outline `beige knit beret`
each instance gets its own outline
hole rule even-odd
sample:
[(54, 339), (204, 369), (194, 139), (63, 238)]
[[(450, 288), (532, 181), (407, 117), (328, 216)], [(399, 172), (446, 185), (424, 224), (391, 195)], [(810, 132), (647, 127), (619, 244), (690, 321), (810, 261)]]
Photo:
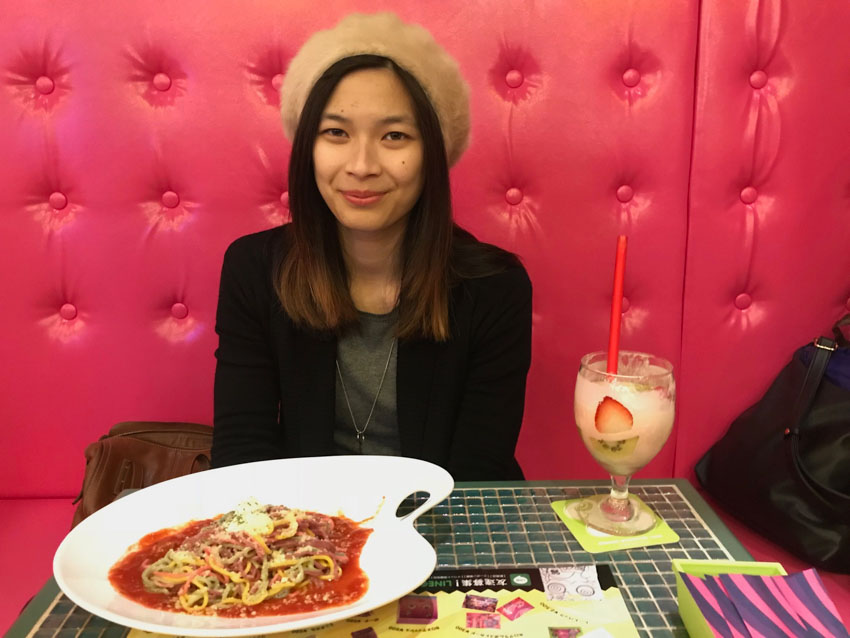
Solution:
[(467, 147), (469, 132), (469, 110), (468, 87), (461, 75), (457, 62), (436, 42), (428, 31), (420, 25), (403, 23), (394, 13), (384, 12), (375, 14), (351, 14), (344, 18), (333, 28), (317, 32), (309, 38), (291, 61), (281, 88), (281, 112), (285, 135), (293, 140), (300, 115), (310, 91), (321, 75), (336, 62), (347, 57), (363, 54), (373, 54), (389, 58), (416, 78), (428, 96), (439, 118), (449, 165), (453, 165)]

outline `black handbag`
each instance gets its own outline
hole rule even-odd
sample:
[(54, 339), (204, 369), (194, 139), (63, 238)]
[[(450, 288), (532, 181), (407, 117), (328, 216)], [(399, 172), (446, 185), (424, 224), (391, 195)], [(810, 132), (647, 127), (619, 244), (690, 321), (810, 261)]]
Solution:
[(737, 418), (722, 438), (700, 459), (695, 468), (697, 477), (704, 488), (727, 511), (763, 536), (816, 567), (842, 573), (850, 573), (850, 344), (841, 331), (842, 326), (850, 325), (850, 315), (846, 315), (833, 328), (836, 340), (820, 337), (812, 344), (798, 349), (761, 399)]

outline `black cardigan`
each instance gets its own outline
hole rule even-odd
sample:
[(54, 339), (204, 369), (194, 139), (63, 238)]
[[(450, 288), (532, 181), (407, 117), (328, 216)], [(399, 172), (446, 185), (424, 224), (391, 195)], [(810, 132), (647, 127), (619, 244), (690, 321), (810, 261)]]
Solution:
[[(446, 468), (456, 480), (512, 480), (523, 476), (514, 454), (523, 414), (526, 379), (531, 357), (531, 285), (525, 270), (518, 265), (492, 276), (464, 280), (451, 290), (451, 339), (441, 344), (428, 340), (401, 340), (397, 356), (397, 411), (402, 455), (427, 460)], [(212, 463), (217, 466), (284, 457), (334, 455), (334, 426), (336, 337), (296, 327), (280, 305), (271, 279), (283, 249), (285, 226), (238, 238), (226, 251), (222, 270), (216, 324), (219, 341), (215, 379), (215, 406)]]

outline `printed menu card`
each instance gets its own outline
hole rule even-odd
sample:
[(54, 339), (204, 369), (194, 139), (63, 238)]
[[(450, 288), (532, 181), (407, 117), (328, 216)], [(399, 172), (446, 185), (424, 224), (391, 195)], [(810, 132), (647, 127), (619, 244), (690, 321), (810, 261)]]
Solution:
[[(364, 638), (407, 637), (431, 635), (443, 637), (486, 638), (636, 638), (638, 634), (609, 567), (603, 564), (536, 568), (437, 570), (417, 591), (374, 611), (326, 625), (274, 635), (296, 638)], [(156, 635), (133, 629), (129, 638), (149, 638)]]

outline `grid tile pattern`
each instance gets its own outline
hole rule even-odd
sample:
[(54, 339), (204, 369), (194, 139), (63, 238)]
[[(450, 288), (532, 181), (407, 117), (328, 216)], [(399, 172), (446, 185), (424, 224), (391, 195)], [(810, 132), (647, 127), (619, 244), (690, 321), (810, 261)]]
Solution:
[(632, 490), (664, 518), (681, 539), (678, 543), (599, 554), (586, 553), (553, 511), (550, 503), (608, 492), (608, 484), (574, 487), (459, 488), (445, 501), (418, 518), (417, 527), (438, 551), (438, 567), (548, 566), (602, 562), (611, 566), (641, 637), (688, 636), (678, 614), (674, 576), (670, 562), (675, 558), (728, 560), (733, 558), (675, 485), (632, 486)]
[[(675, 558), (704, 559), (729, 559), (733, 557), (692, 507), (675, 484), (636, 485), (630, 488), (664, 518), (680, 537), (679, 543), (593, 555), (584, 551), (552, 509), (551, 503), (606, 492), (609, 486), (601, 484), (576, 487), (457, 487), (449, 498), (419, 517), (415, 526), (437, 550), (438, 568), (524, 566), (549, 566), (601, 562), (611, 566), (641, 638), (666, 636), (688, 637), (677, 611), (675, 582), (670, 561)], [(116, 638), (128, 635), (128, 630), (91, 615), (59, 594), (29, 633), (31, 638)], [(407, 506), (412, 509), (423, 499), (415, 496)]]

